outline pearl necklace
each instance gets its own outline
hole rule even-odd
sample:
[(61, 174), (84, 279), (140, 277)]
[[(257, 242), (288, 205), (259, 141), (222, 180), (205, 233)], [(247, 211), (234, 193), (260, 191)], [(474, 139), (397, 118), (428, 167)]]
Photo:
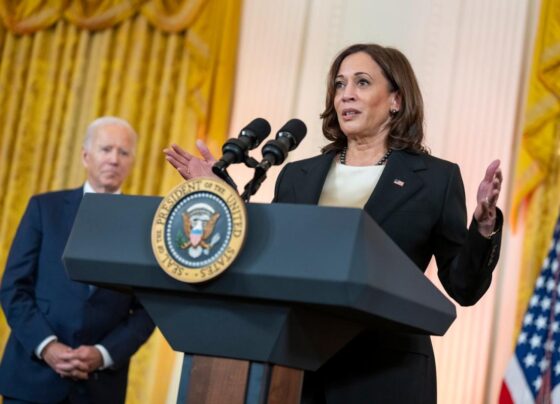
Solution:
[[(375, 165), (381, 165), (385, 164), (391, 154), (393, 150), (390, 147), (387, 152), (385, 154)], [(348, 148), (344, 147), (340, 153), (339, 158), (340, 164), (346, 165), (346, 156)]]

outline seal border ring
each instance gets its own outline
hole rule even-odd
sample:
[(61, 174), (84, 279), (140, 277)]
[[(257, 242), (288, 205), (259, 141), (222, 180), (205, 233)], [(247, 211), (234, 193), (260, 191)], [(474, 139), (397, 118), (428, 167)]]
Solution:
[[(247, 231), (247, 214), (245, 204), (236, 191), (225, 182), (212, 178), (200, 177), (185, 181), (172, 189), (161, 201), (154, 215), (151, 231), (151, 242), (153, 254), (161, 269), (170, 276), (180, 281), (188, 283), (198, 283), (207, 281), (216, 277), (225, 271), (234, 261), (243, 247)], [(178, 204), (186, 198), (197, 193), (204, 193), (211, 194), (222, 200), (228, 209), (232, 224), (231, 235), (228, 245), (216, 257), (209, 265), (195, 267), (189, 267), (177, 261), (168, 250), (166, 243), (166, 227), (170, 214)]]

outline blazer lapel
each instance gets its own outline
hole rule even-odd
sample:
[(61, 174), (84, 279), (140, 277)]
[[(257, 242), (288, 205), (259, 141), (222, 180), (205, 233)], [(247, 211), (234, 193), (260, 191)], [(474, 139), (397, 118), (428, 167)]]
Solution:
[(66, 220), (65, 224), (67, 232), (66, 234), (69, 236), (75, 218), (83, 196), (83, 188), (80, 188), (73, 190), (66, 195), (64, 199), (65, 207), (65, 213), (66, 211), (65, 220)]
[(393, 151), (381, 176), (378, 183), (364, 208), (377, 223), (381, 224), (385, 218), (422, 188), (424, 183), (416, 173), (417, 171), (426, 169), (424, 162), (412, 154), (402, 151)]
[[(63, 230), (67, 241), (68, 239), (83, 196), (83, 186), (66, 194), (64, 198), (64, 219)], [(83, 300), (87, 299), (90, 292), (90, 287), (86, 284), (75, 282), (71, 282), (73, 291)]]
[(324, 183), (334, 157), (336, 153), (328, 153), (319, 156), (313, 159), (309, 160), (307, 164), (301, 167), (301, 180), (298, 180), (294, 194), (296, 195), (296, 202), (304, 204), (317, 204), (319, 200)]

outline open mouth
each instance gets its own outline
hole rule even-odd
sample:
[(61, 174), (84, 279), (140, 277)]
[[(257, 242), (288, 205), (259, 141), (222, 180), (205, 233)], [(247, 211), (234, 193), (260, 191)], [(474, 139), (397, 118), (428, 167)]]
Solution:
[(356, 110), (352, 109), (347, 109), (349, 110), (343, 110), (342, 115), (342, 117), (346, 118), (350, 118), (359, 114), (360, 112)]

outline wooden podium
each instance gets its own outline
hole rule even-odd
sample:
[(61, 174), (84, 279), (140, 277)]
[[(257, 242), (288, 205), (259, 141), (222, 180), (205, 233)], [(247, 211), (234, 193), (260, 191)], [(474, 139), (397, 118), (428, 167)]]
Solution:
[(85, 194), (63, 256), (69, 276), (74, 280), (136, 294), (173, 349), (185, 353), (178, 403), (299, 403), (304, 370), (316, 370), (362, 330), (373, 327), (443, 336), (455, 318), (455, 308), (363, 210), (284, 204), (247, 204), (248, 232), (244, 247), (234, 263), (224, 274), (203, 284), (187, 284), (168, 276), (158, 265), (152, 251), (150, 233), (153, 216), (162, 198), (98, 194)]

